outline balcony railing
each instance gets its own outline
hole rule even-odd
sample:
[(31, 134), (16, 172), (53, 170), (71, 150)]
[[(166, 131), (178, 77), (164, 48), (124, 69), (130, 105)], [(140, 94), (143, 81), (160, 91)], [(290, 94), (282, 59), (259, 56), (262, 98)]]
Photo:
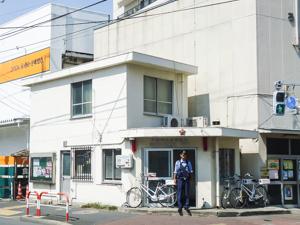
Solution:
[(149, 5), (158, 0), (142, 0), (141, 2), (132, 8), (131, 8), (124, 13), (118, 16), (118, 18), (127, 17), (135, 13)]

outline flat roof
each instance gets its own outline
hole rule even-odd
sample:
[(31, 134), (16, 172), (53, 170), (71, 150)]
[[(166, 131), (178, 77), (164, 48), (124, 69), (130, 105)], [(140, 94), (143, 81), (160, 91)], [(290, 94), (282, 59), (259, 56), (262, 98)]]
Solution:
[(198, 69), (196, 66), (191, 65), (175, 61), (141, 53), (135, 52), (130, 52), (110, 57), (101, 59), (91, 62), (68, 68), (52, 73), (47, 73), (40, 75), (32, 76), (34, 77), (24, 78), (22, 81), (24, 86), (30, 86), (50, 81), (64, 78), (85, 73), (89, 72), (103, 69), (111, 67), (122, 64), (128, 64), (141, 65), (147, 67), (151, 67), (159, 69), (176, 73), (182, 73), (188, 75), (196, 74)]
[(29, 124), (30, 120), (30, 119), (26, 117), (27, 118), (13, 118), (4, 120), (0, 120), (0, 128), (3, 127), (7, 127), (17, 125)]
[(298, 135), (300, 134), (300, 130), (296, 130), (282, 129), (278, 129), (274, 128), (270, 129), (265, 129), (261, 128), (257, 131), (260, 133), (267, 134), (285, 134)]
[[(122, 131), (122, 138), (133, 138), (156, 137), (232, 137), (250, 139), (258, 138), (258, 133), (257, 131), (237, 129), (232, 128), (218, 127), (207, 127), (203, 128), (189, 127), (161, 127), (157, 128), (137, 128), (129, 129)], [(185, 135), (180, 135), (180, 131), (182, 128), (185, 132)]]

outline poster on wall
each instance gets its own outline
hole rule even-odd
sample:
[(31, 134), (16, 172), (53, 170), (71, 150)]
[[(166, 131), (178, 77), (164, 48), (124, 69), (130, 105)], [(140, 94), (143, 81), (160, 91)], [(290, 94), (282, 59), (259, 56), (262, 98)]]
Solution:
[(269, 159), (268, 162), (268, 169), (271, 170), (279, 170), (279, 159)]
[(50, 157), (46, 156), (47, 157), (31, 157), (31, 173), (30, 180), (33, 182), (42, 182), (53, 183), (54, 170), (54, 166), (53, 157), (49, 156)]
[(286, 185), (284, 188), (284, 199), (287, 200), (293, 200), (293, 190), (292, 185)]
[(284, 160), (283, 163), (283, 169), (288, 170), (293, 170), (293, 161), (291, 160)]
[(283, 170), (282, 173), (283, 180), (288, 180), (288, 171), (287, 170)]
[(269, 179), (279, 179), (278, 170), (269, 170)]
[(294, 178), (294, 175), (293, 170), (288, 170), (288, 178), (290, 179)]

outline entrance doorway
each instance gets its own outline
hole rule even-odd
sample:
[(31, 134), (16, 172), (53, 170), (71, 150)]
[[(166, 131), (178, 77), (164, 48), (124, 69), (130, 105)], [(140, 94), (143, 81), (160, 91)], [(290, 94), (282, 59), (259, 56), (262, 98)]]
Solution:
[(61, 192), (63, 192), (69, 194), (70, 192), (71, 171), (71, 156), (70, 151), (62, 151), (61, 154), (61, 166), (60, 187)]
[[(160, 179), (168, 180), (173, 179), (174, 166), (176, 161), (181, 157), (179, 155), (182, 150), (186, 150), (188, 154), (188, 160), (190, 160), (193, 166), (193, 170), (195, 171), (195, 149), (178, 149), (180, 148), (172, 149), (154, 148), (152, 149), (145, 149), (145, 163), (144, 170), (145, 174), (152, 173), (156, 173), (156, 177)], [(196, 190), (195, 179), (192, 179), (190, 190), (190, 206), (196, 206)], [(148, 185), (152, 188), (155, 188), (156, 182), (154, 181), (149, 181)], [(196, 177), (194, 174), (194, 178)]]

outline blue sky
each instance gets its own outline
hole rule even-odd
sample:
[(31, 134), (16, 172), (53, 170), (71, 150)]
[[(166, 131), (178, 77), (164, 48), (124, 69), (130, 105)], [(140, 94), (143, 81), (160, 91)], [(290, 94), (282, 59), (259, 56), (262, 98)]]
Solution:
[[(4, 3), (0, 3), (0, 24), (4, 23), (16, 17), (50, 2), (65, 5), (72, 7), (76, 7), (78, 8), (86, 6), (90, 4), (92, 4), (98, 1), (99, 0), (5, 0)], [(89, 9), (93, 11), (100, 11), (109, 14), (113, 13), (112, 12), (112, 0), (107, 1), (99, 4), (90, 8)]]

